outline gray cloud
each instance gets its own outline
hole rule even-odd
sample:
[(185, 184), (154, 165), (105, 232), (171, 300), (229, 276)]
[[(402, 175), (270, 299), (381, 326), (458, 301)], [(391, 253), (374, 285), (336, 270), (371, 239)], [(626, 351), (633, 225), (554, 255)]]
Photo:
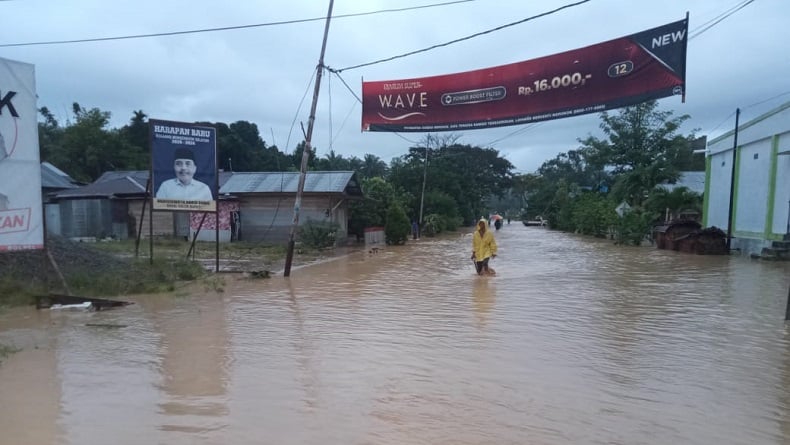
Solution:
[[(71, 102), (112, 112), (114, 127), (127, 123), (134, 110), (144, 110), (150, 117), (186, 121), (256, 122), (264, 140), (290, 152), (302, 138), (299, 122), (307, 124), (312, 88), (309, 83), (317, 63), (324, 23), (323, 21), (186, 35), (75, 44), (0, 48), (0, 56), (35, 64), (39, 105), (49, 107), (63, 123), (70, 117)], [(598, 43), (681, 19), (689, 12), (691, 31), (732, 7), (716, 0), (644, 2), (597, 0), (549, 16), (432, 51), (339, 74), (360, 97), (361, 81), (430, 76), (476, 69), (527, 60)], [(782, 0), (762, 0), (748, 6), (689, 42), (686, 104), (675, 97), (660, 100), (661, 108), (693, 117), (683, 130), (716, 136), (732, 128), (726, 119), (740, 106), (746, 121), (790, 99), (785, 75), (790, 69), (783, 33), (790, 3)], [(4, 18), (2, 43), (46, 41), (141, 34), (280, 21), (324, 16), (329, 2), (276, 0), (222, 4), (203, 0), (159, 2), (142, 0), (132, 4), (91, 0), (60, 2), (28, 0), (0, 3), (0, 13)], [(332, 20), (325, 63), (335, 70), (435, 45), (541, 13), (571, 2), (550, 0), (540, 2), (479, 0), (450, 6)], [(360, 132), (361, 105), (335, 75), (324, 75), (313, 141), (320, 157), (332, 149), (345, 156), (373, 153), (385, 160), (404, 153), (411, 143), (393, 134)], [(462, 133), (461, 143), (494, 145), (523, 172), (534, 171), (541, 163), (577, 146), (577, 138), (597, 133), (599, 120), (593, 115), (545, 123), (508, 137), (518, 126)], [(377, 1), (336, 3), (335, 15), (423, 5), (425, 1)], [(405, 138), (418, 142), (422, 134), (403, 134)]]

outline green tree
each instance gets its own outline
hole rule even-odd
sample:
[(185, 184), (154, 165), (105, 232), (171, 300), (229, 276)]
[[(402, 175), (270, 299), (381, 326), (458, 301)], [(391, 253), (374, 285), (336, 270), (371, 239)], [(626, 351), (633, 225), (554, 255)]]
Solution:
[(64, 130), (62, 151), (66, 154), (67, 160), (63, 161), (62, 167), (76, 179), (90, 183), (106, 171), (124, 169), (134, 164), (135, 156), (134, 151), (127, 141), (120, 136), (119, 131), (106, 129), (112, 113), (102, 111), (97, 108), (87, 109), (82, 108), (78, 103), (73, 103), (73, 110), (75, 117), (75, 122)]
[(316, 161), (316, 166), (318, 170), (331, 171), (346, 171), (350, 170), (350, 166), (349, 161), (342, 156), (342, 154), (338, 154), (332, 149), (322, 158)]
[(61, 168), (65, 168), (68, 160), (68, 156), (63, 147), (64, 129), (60, 127), (59, 123), (47, 107), (40, 107), (39, 112), (45, 121), (38, 123), (40, 155), (42, 161), (47, 161)]
[(677, 218), (681, 212), (688, 210), (701, 211), (702, 207), (702, 196), (690, 190), (686, 187), (677, 187), (670, 191), (660, 186), (651, 192), (644, 204), (645, 209), (650, 212), (657, 215), (664, 215), (668, 209), (671, 219)]
[(387, 164), (377, 156), (370, 154), (365, 154), (360, 167), (356, 169), (362, 178), (385, 177), (388, 171)]
[(137, 170), (147, 170), (150, 162), (150, 145), (149, 124), (146, 119), (148, 116), (141, 110), (133, 111), (133, 115), (129, 123), (120, 129), (119, 134), (123, 144), (127, 147), (129, 163), (124, 169)]
[(498, 150), (454, 143), (450, 145), (437, 145), (429, 138), (430, 143), (422, 147), (411, 147), (406, 155), (393, 159), (390, 165), (390, 181), (408, 192), (413, 198), (408, 205), (411, 214), (419, 215), (420, 203), (424, 177), (426, 194), (432, 191), (445, 193), (456, 202), (459, 214), (465, 224), (473, 224), (485, 210), (485, 199), (492, 195), (502, 196), (511, 188), (514, 167), (507, 159), (500, 157)]
[(601, 139), (591, 136), (581, 140), (587, 161), (599, 168), (608, 168), (617, 179), (612, 192), (616, 200), (625, 200), (633, 206), (640, 206), (647, 195), (657, 184), (676, 181), (679, 173), (674, 161), (678, 159), (679, 153), (690, 146), (693, 136), (682, 136), (675, 134), (682, 124), (689, 116), (672, 117), (672, 111), (659, 111), (657, 101), (650, 101), (620, 109), (617, 115), (611, 115), (607, 112), (601, 113), (601, 127), (607, 139)]
[[(302, 157), (304, 150), (306, 146), (306, 142), (302, 140), (295, 148), (291, 156), (291, 160), (290, 164), (293, 165), (294, 170), (298, 171), (301, 169)], [(313, 146), (310, 152), (307, 163), (307, 170), (318, 170), (316, 152), (316, 147)]]
[(387, 217), (385, 228), (385, 233), (386, 243), (389, 245), (400, 245), (405, 243), (411, 230), (409, 220), (403, 207), (398, 202), (393, 202), (387, 210)]
[(596, 192), (584, 192), (574, 200), (571, 217), (575, 232), (598, 237), (605, 237), (608, 233), (611, 226), (616, 223), (617, 217), (614, 204), (604, 196)]
[(387, 222), (387, 211), (393, 204), (397, 204), (402, 207), (404, 202), (409, 200), (401, 190), (395, 188), (392, 184), (383, 178), (377, 177), (372, 178), (362, 179), (361, 184), (365, 198), (359, 201), (353, 201), (350, 205), (350, 210), (349, 232), (356, 234), (359, 239), (364, 235), (364, 229), (368, 227), (384, 227)]

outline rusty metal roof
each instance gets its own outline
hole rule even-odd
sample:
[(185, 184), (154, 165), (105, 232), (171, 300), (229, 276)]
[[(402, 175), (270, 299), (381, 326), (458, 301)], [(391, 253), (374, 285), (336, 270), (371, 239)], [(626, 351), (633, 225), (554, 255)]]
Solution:
[[(300, 172), (234, 172), (232, 176), (220, 189), (220, 194), (265, 193), (295, 193), (297, 190)], [(344, 194), (350, 196), (362, 196), (361, 188), (353, 171), (315, 171), (307, 173), (305, 178), (304, 193), (331, 193)]]

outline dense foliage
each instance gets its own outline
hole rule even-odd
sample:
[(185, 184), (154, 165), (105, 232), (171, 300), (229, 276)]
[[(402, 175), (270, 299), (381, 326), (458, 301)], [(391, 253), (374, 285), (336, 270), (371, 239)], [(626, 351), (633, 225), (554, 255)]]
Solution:
[[(704, 157), (693, 157), (692, 152), (699, 142), (694, 135), (678, 135), (677, 131), (688, 116), (673, 117), (671, 112), (657, 110), (657, 102), (651, 101), (641, 104), (620, 109), (617, 114), (601, 113), (601, 130), (606, 138), (602, 139), (591, 135), (579, 140), (580, 146), (544, 163), (534, 175), (525, 175), (517, 178), (514, 189), (526, 196), (524, 217), (533, 218), (540, 216), (548, 219), (552, 228), (597, 236), (613, 235), (623, 244), (639, 244), (655, 222), (666, 216), (676, 217), (684, 210), (700, 211), (702, 197), (681, 186), (669, 192), (662, 184), (674, 184), (682, 171), (704, 170)], [(631, 209), (620, 217), (614, 209), (624, 202)]]
[[(600, 115), (603, 138), (590, 135), (579, 140), (580, 146), (545, 162), (535, 173), (514, 175), (514, 166), (495, 149), (458, 143), (458, 134), (428, 135), (388, 164), (373, 154), (347, 158), (331, 149), (322, 156), (314, 146), (308, 161), (308, 170), (355, 171), (366, 198), (350, 204), (349, 232), (361, 239), (366, 227), (387, 227), (395, 244), (405, 242), (413, 221), (419, 221), (422, 234), (430, 236), (465, 225), (472, 225), (479, 218), (496, 212), (506, 217), (528, 219), (544, 217), (553, 228), (597, 236), (616, 235), (624, 242), (631, 242), (661, 216), (676, 216), (686, 211), (700, 211), (701, 197), (681, 187), (670, 191), (656, 186), (676, 181), (681, 171), (704, 169), (704, 158), (691, 155), (699, 141), (692, 135), (679, 135), (678, 130), (688, 116), (673, 117), (672, 112), (660, 111), (655, 100)], [(73, 107), (74, 120), (62, 127), (46, 107), (40, 109), (39, 131), (42, 160), (49, 161), (79, 180), (90, 183), (107, 170), (148, 170), (149, 157), (147, 116), (142, 110), (134, 111), (129, 123), (118, 129), (107, 128), (111, 115), (96, 108), (86, 109), (75, 103)], [(218, 157), (221, 168), (234, 171), (295, 171), (299, 169), (306, 142), (299, 142), (290, 154), (264, 142), (255, 123), (239, 121), (230, 124), (204, 122), (217, 128)], [(621, 203), (627, 203), (635, 213), (627, 218), (618, 216), (614, 209)]]

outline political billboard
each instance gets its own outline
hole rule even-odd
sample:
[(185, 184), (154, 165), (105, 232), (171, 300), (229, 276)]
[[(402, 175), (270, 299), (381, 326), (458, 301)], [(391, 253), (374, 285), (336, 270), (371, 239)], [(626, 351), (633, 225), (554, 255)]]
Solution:
[(205, 212), (216, 212), (217, 188), (216, 129), (211, 126), (170, 121), (149, 119), (150, 133), (153, 204), (151, 209), (159, 210)]
[(35, 74), (34, 65), (22, 62), (0, 58), (0, 251), (42, 249), (44, 245), (44, 231), (41, 180), (41, 172), (38, 137)]
[(685, 80), (688, 19), (684, 19), (645, 31), (579, 49), (521, 62), (460, 73), (409, 79), (362, 82), (362, 131), (416, 132), (453, 131), (517, 125), (604, 111), (673, 95), (685, 95)]

